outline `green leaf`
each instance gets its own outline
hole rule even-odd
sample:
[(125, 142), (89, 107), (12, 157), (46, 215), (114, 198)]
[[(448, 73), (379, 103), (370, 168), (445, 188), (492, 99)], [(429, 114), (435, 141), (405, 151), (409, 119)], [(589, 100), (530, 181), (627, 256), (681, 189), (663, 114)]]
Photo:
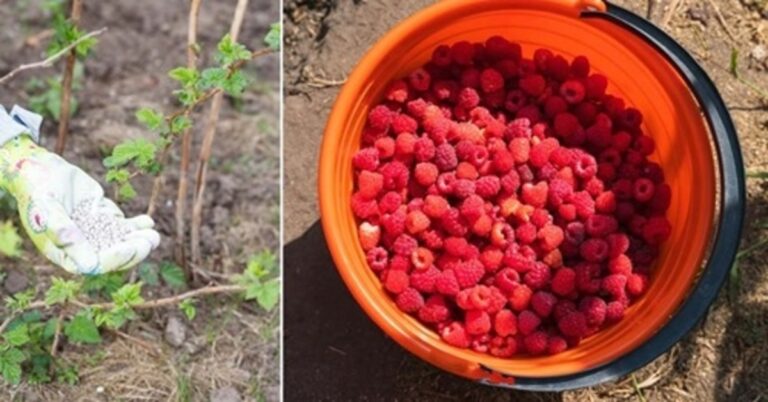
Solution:
[(191, 321), (195, 319), (196, 313), (196, 308), (192, 299), (186, 299), (180, 302), (178, 306), (180, 310), (184, 313), (188, 320)]
[(0, 253), (10, 257), (16, 257), (20, 255), (21, 250), (20, 248), (22, 240), (18, 233), (16, 228), (12, 221), (6, 221), (0, 225)]
[(104, 291), (108, 295), (118, 290), (125, 282), (125, 272), (117, 271), (103, 274), (86, 276), (83, 281), (82, 290), (89, 293)]
[(115, 292), (111, 294), (112, 299), (116, 306), (120, 307), (131, 306), (145, 302), (141, 295), (142, 282), (137, 283), (123, 285), (122, 287)]
[(35, 288), (14, 294), (16, 295), (6, 297), (5, 302), (7, 307), (12, 310), (19, 311), (26, 309), (34, 299), (35, 295)]
[(165, 262), (160, 267), (160, 275), (165, 283), (170, 287), (175, 289), (179, 289), (187, 287), (186, 276), (182, 268), (172, 263)]
[(50, 286), (45, 295), (45, 302), (48, 306), (68, 302), (74, 300), (81, 290), (81, 284), (74, 281), (62, 279), (57, 277), (53, 277), (51, 286)]
[(28, 324), (24, 323), (17, 326), (9, 330), (2, 334), (3, 339), (11, 345), (14, 346), (22, 346), (30, 342), (29, 328)]
[(138, 274), (141, 281), (151, 286), (157, 286), (159, 283), (159, 278), (157, 266), (151, 263), (144, 263), (139, 266), (138, 270)]
[(248, 80), (244, 73), (240, 69), (229, 76), (223, 83), (222, 88), (226, 93), (232, 96), (237, 96), (243, 93), (248, 84)]
[(21, 363), (27, 359), (26, 355), (20, 350), (16, 348), (10, 348), (0, 353), (0, 372), (5, 380), (7, 382), (15, 385), (20, 383), (22, 372)]
[(169, 71), (169, 76), (170, 78), (179, 82), (184, 86), (190, 86), (195, 84), (199, 77), (199, 73), (196, 69), (185, 67), (178, 67)]
[(123, 166), (132, 161), (134, 161), (138, 167), (142, 168), (150, 165), (155, 161), (156, 146), (145, 139), (141, 139), (129, 140), (117, 145), (113, 150), (112, 155), (104, 159), (103, 163), (106, 167), (111, 168)]
[(148, 128), (153, 131), (158, 131), (162, 126), (165, 121), (163, 115), (156, 111), (150, 108), (144, 107), (136, 111), (136, 118)]
[(738, 71), (739, 53), (739, 49), (734, 47), (731, 51), (730, 60), (729, 72), (736, 78), (739, 76)]
[(222, 38), (217, 47), (218, 49), (217, 61), (224, 66), (228, 66), (240, 60), (247, 60), (251, 58), (251, 52), (243, 45), (233, 41), (230, 35), (228, 34)]
[(276, 256), (270, 250), (265, 250), (258, 254), (250, 257), (246, 269), (251, 274), (258, 278), (262, 278), (275, 270), (277, 266)]
[(64, 333), (70, 341), (75, 343), (96, 344), (101, 342), (101, 337), (96, 324), (92, 318), (85, 312), (80, 312), (67, 323), (64, 326)]
[(199, 83), (201, 89), (207, 89), (217, 87), (222, 87), (229, 74), (226, 68), (216, 67), (208, 68), (202, 71), (201, 79)]
[(281, 42), (281, 24), (279, 22), (271, 24), (269, 32), (265, 35), (264, 41), (267, 46), (274, 50), (279, 50)]
[(137, 194), (134, 188), (131, 183), (126, 182), (126, 183), (121, 184), (118, 189), (118, 193), (120, 198), (124, 200), (130, 200), (134, 198)]
[(268, 311), (272, 310), (279, 301), (279, 292), (280, 288), (278, 279), (274, 279), (262, 284), (252, 284), (246, 291), (246, 300), (251, 300), (255, 298), (261, 307)]
[(178, 116), (173, 119), (171, 126), (171, 133), (181, 133), (185, 130), (191, 127), (191, 123), (190, 119), (186, 116)]
[(107, 171), (106, 178), (106, 182), (112, 182), (123, 183), (128, 181), (130, 177), (130, 172), (126, 169), (111, 169)]

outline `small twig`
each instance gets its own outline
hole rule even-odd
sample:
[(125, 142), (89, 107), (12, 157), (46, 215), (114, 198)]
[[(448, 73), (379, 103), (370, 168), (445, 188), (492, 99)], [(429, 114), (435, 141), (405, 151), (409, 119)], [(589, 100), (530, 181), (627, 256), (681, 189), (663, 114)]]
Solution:
[(647, 0), (646, 15), (646, 19), (650, 21), (652, 21), (653, 13), (655, 6), (655, 1), (657, 0)]
[(716, 3), (712, 0), (708, 0), (708, 2), (715, 12), (718, 21), (728, 36), (734, 44), (738, 43), (736, 38), (730, 29), (725, 19)]
[(25, 39), (25, 45), (31, 47), (35, 47), (33, 48), (39, 47), (42, 41), (50, 37), (54, 34), (54, 29), (46, 29), (35, 34), (30, 36)]
[[(212, 148), (216, 133), (216, 127), (220, 112), (224, 94), (220, 92), (215, 95), (210, 108), (201, 148), (199, 154), (199, 158), (196, 175), (196, 186), (194, 196), (194, 201), (192, 214), (191, 241), (190, 248), (193, 262), (197, 263), (201, 260), (200, 241), (200, 229), (202, 222), (202, 211), (203, 207), (205, 186), (208, 164), (212, 152)], [(248, 3), (248, 0), (238, 0), (230, 29), (230, 34), (232, 41), (236, 42), (238, 37)], [(254, 52), (253, 57), (259, 57)]]
[(65, 313), (65, 309), (62, 309), (59, 314), (57, 318), (54, 337), (50, 352), (51, 356), (54, 357), (57, 355), (57, 350), (59, 346), (61, 335), (62, 325)]
[(152, 344), (141, 339), (130, 335), (121, 331), (111, 328), (107, 328), (108, 331), (116, 336), (117, 336), (133, 343), (145, 349), (155, 356), (161, 356), (160, 348)]
[[(76, 63), (77, 52), (75, 48), (72, 48), (67, 56), (66, 63), (61, 86), (61, 97), (59, 117), (58, 135), (55, 150), (56, 154), (63, 154), (66, 144), (67, 137), (69, 129), (69, 121), (71, 106), (71, 94), (75, 63)], [(82, 10), (82, 0), (72, 0), (72, 6), (70, 19), (73, 25), (77, 28)]]
[(32, 63), (24, 64), (17, 67), (2, 77), (0, 79), (0, 85), (10, 80), (15, 76), (20, 73), (27, 70), (50, 67), (58, 60), (67, 53), (84, 41), (102, 34), (108, 29), (105, 27), (95, 31), (91, 32), (85, 35), (53, 55), (44, 60)]
[[(188, 127), (182, 134), (181, 155), (177, 200), (175, 215), (176, 225), (176, 246), (175, 255), (177, 264), (183, 267), (190, 278), (194, 281), (195, 277), (194, 270), (190, 271), (187, 266), (185, 251), (185, 219), (188, 179), (191, 149), (191, 137), (192, 127)], [(197, 19), (201, 0), (192, 0), (190, 8), (189, 19), (187, 51), (187, 67), (193, 69), (197, 67), (197, 62), (198, 58), (195, 49), (197, 38)]]
[[(210, 286), (196, 289), (177, 295), (160, 299), (152, 300), (130, 306), (135, 309), (150, 309), (168, 306), (175, 305), (184, 300), (201, 296), (226, 293), (237, 293), (245, 290), (244, 286), (236, 285), (219, 285), (215, 286)], [(77, 301), (72, 302), (82, 308), (87, 308), (110, 309), (115, 307), (115, 304), (110, 302), (104, 303), (98, 303), (90, 304)]]

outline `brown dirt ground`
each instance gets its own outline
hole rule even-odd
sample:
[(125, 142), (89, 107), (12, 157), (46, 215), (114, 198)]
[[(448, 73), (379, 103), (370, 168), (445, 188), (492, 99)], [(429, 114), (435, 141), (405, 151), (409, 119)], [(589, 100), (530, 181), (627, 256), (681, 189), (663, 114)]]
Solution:
[[(580, 401), (584, 400), (755, 401), (768, 399), (768, 271), (766, 247), (745, 256), (741, 262), (742, 284), (733, 291), (730, 303), (724, 290), (706, 319), (676, 347), (633, 375), (611, 384), (581, 390), (554, 394), (516, 392), (481, 386), (447, 374), (415, 359), (390, 340), (361, 312), (335, 273), (318, 221), (314, 174), (324, 122), (339, 90), (339, 85), (370, 46), (400, 20), (432, 2), (425, 0), (310, 1), (288, 0), (285, 5), (285, 185), (286, 206), (285, 239), (286, 308), (285, 313), (285, 393), (287, 400), (371, 400)], [(768, 115), (764, 99), (728, 73), (731, 48), (739, 49), (741, 76), (768, 91), (768, 65), (749, 56), (758, 45), (766, 46), (768, 39), (768, 4), (763, 0), (656, 1), (649, 17), (682, 43), (707, 70), (727, 101), (738, 130), (748, 171), (765, 171), (768, 167)], [(752, 179), (748, 184), (750, 226), (744, 233), (744, 247), (767, 235), (765, 225), (768, 214), (768, 189), (765, 182)], [(648, 2), (623, 0), (616, 2), (644, 16), (648, 12)]]
[[(176, 350), (163, 341), (163, 331), (169, 316), (178, 313), (172, 309), (148, 312), (124, 331), (162, 349), (156, 356), (134, 343), (106, 334), (105, 344), (84, 349), (64, 344), (62, 358), (80, 366), (81, 382), (75, 386), (0, 386), (0, 401), (19, 401), (197, 401), (208, 400), (211, 390), (233, 385), (245, 400), (279, 400), (279, 312), (265, 313), (258, 308), (235, 303), (227, 297), (209, 298), (198, 303), (198, 317), (189, 326), (186, 344)], [(133, 116), (140, 106), (154, 106), (168, 112), (178, 109), (171, 95), (174, 86), (165, 72), (186, 62), (187, 0), (158, 1), (142, 0), (138, 1), (86, 1), (83, 14), (84, 29), (109, 28), (85, 64), (84, 87), (76, 95), (81, 104), (71, 123), (71, 138), (64, 156), (103, 182), (102, 151), (127, 137), (147, 136)], [(249, 255), (268, 248), (276, 253), (279, 246), (279, 58), (275, 54), (250, 64), (246, 69), (253, 82), (238, 105), (227, 99), (222, 111), (208, 179), (202, 232), (204, 260), (200, 267), (216, 275), (227, 275), (241, 271)], [(38, 0), (20, 0), (0, 7), (0, 76), (22, 62), (41, 60), (46, 42), (37, 47), (25, 45), (25, 39), (44, 30), (48, 20)], [(156, 262), (172, 259), (178, 155), (173, 153), (155, 219), (164, 241), (149, 260)], [(235, 2), (204, 1), (200, 13), (199, 37), (203, 52), (202, 65), (210, 65), (216, 42), (229, 30)], [(262, 40), (270, 24), (280, 18), (278, 1), (256, 0), (249, 4), (240, 39), (253, 50), (263, 47)], [(20, 271), (29, 277), (31, 285), (44, 289), (50, 275), (64, 275), (34, 253), (31, 243), (25, 242), (21, 261), (2, 260), (3, 269)], [(25, 105), (29, 97), (24, 83), (33, 77), (42, 78), (56, 73), (63, 64), (53, 69), (27, 72), (0, 89), (0, 103)], [(130, 215), (146, 210), (152, 179), (141, 178), (136, 189), (141, 196), (123, 206)], [(44, 145), (51, 148), (55, 141), (56, 123), (48, 120), (43, 126)], [(146, 290), (145, 299), (170, 295), (170, 289), (155, 287)], [(197, 154), (204, 114), (199, 112), (193, 152)]]

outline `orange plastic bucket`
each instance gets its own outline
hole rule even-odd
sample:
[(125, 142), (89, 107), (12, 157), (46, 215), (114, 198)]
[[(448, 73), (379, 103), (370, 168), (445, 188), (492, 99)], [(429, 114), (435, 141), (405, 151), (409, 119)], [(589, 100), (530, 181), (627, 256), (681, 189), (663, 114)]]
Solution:
[[(389, 336), (418, 357), (446, 370), (471, 379), (525, 389), (563, 389), (589, 385), (608, 380), (637, 369), (668, 349), (695, 324), (712, 302), (725, 277), (736, 250), (744, 211), (744, 182), (740, 153), (729, 115), (709, 78), (685, 51), (661, 31), (631, 13), (598, 0), (446, 0), (419, 12), (382, 37), (355, 68), (337, 99), (326, 128), (320, 155), (319, 196), (323, 227), (329, 247), (340, 274), (358, 303)], [(658, 148), (652, 158), (662, 165), (673, 195), (668, 214), (673, 230), (657, 261), (648, 292), (629, 308), (623, 320), (582, 341), (578, 346), (553, 356), (502, 359), (447, 345), (437, 334), (398, 309), (368, 266), (357, 236), (357, 226), (349, 203), (354, 186), (351, 159), (359, 147), (368, 110), (379, 101), (387, 84), (424, 64), (438, 45), (464, 40), (481, 42), (496, 34), (521, 44), (525, 57), (530, 57), (536, 48), (544, 47), (570, 58), (583, 54), (589, 58), (593, 70), (610, 78), (608, 92), (619, 96), (644, 113), (644, 132), (654, 137)]]

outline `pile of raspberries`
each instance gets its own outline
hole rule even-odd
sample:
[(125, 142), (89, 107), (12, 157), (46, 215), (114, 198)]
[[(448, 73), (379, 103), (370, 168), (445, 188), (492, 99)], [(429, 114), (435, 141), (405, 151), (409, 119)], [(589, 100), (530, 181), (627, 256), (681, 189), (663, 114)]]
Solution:
[(483, 43), (460, 42), (436, 48), (429, 63), (387, 86), (382, 102), (370, 110), (362, 138), (362, 147), (353, 158), (356, 188), (350, 203), (359, 223), (359, 238), (369, 265), (399, 308), (435, 330), (447, 344), (497, 356), (556, 354), (578, 344), (584, 338), (621, 319), (627, 307), (647, 290), (650, 268), (672, 227), (665, 216), (672, 196), (660, 165), (647, 159), (654, 151), (655, 141), (641, 131), (642, 113), (606, 92), (607, 77), (590, 71), (590, 61), (581, 55), (570, 61), (546, 49), (536, 50), (532, 59), (523, 58), (520, 46), (496, 35)]

